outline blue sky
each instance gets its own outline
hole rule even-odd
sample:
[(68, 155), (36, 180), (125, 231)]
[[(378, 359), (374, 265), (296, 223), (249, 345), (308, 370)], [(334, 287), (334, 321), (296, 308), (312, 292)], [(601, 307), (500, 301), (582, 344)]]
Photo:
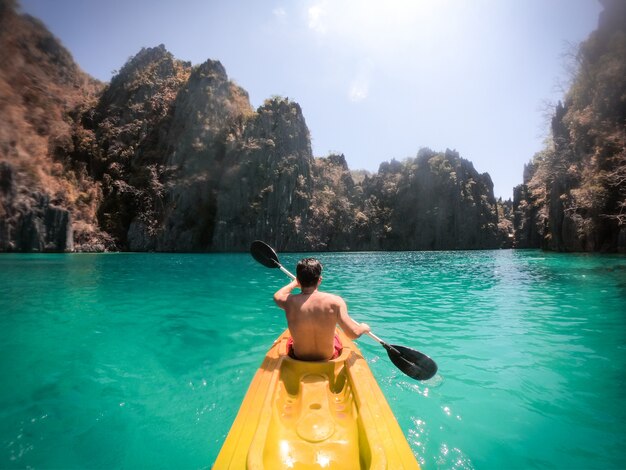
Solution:
[(330, 152), (344, 153), (351, 169), (377, 170), (380, 162), (415, 156), (421, 146), (436, 150), (455, 149), (479, 171), (491, 174), (495, 195), (510, 199), (513, 187), (522, 182), (523, 167), (543, 145), (549, 126), (546, 116), (546, 103), (556, 103), (568, 87), (564, 53), (587, 37), (596, 27), (601, 6), (597, 0), (303, 0), (294, 1), (194, 0), (21, 0), (22, 11), (40, 18), (73, 55), (77, 63), (90, 75), (105, 81), (143, 47), (163, 45), (179, 59), (198, 64), (208, 59), (221, 60), (230, 78), (248, 91), (254, 107), (273, 95), (285, 96), (301, 105), (311, 135), (314, 156), (325, 156)]

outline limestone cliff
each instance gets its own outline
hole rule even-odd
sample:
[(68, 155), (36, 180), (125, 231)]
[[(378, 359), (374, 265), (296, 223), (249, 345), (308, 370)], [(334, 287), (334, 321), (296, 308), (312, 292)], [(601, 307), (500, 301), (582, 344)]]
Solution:
[(531, 176), (535, 171), (532, 163), (525, 166), (524, 171), (523, 184), (514, 188), (513, 209), (514, 241), (515, 248), (540, 248), (546, 224), (546, 215), (545, 204), (542, 204), (537, 198), (539, 194), (536, 187), (530, 186)]
[(310, 248), (305, 239), (308, 224), (307, 213), (312, 191), (311, 168), (313, 164), (309, 133), (300, 106), (285, 99), (267, 100), (255, 115), (249, 117), (240, 138), (231, 141), (225, 157), (225, 171), (221, 180), (217, 203), (217, 225), (213, 240), (214, 250), (246, 250), (251, 240), (264, 239), (281, 250), (302, 250)]
[(479, 174), (470, 162), (461, 158), (457, 152), (447, 150), (443, 153), (434, 152), (429, 149), (422, 149), (416, 158), (401, 163), (396, 161), (382, 165), (377, 175), (364, 181), (363, 192), (365, 197), (360, 232), (368, 234), (369, 239), (360, 241), (384, 250), (432, 250), (494, 248), (499, 247), (497, 203), (493, 194), (493, 184), (488, 174)]
[(94, 107), (84, 112), (82, 121), (83, 127), (78, 129), (75, 139), (80, 142), (79, 151), (69, 157), (75, 161), (83, 162), (92, 176), (102, 184), (103, 199), (98, 210), (98, 220), (101, 227), (112, 236), (116, 249), (129, 249), (129, 226), (138, 220), (150, 229), (156, 230), (163, 194), (164, 156), (158, 149), (162, 135), (171, 122), (171, 108), (180, 88), (185, 82), (190, 73), (191, 65), (176, 60), (161, 46), (154, 48), (144, 49), (128, 61), (106, 87)]
[(626, 251), (626, 3), (619, 0), (605, 0), (598, 28), (580, 47), (576, 59), (578, 68), (564, 101), (556, 106), (551, 129), (551, 140), (544, 150), (536, 155), (522, 186), (516, 189), (515, 213), (516, 217), (516, 244), (520, 247), (539, 247), (555, 251)]
[(229, 81), (221, 64), (210, 60), (196, 67), (176, 59), (162, 46), (146, 48), (130, 59), (106, 88), (96, 106), (85, 114), (83, 132), (94, 142), (80, 158), (87, 162), (92, 173), (102, 184), (104, 197), (98, 213), (100, 224), (114, 239), (118, 249), (172, 251), (205, 251), (210, 249), (215, 214), (217, 185), (221, 176), (226, 143), (230, 133), (251, 110), (246, 92)]
[(166, 195), (165, 212), (157, 246), (158, 250), (177, 251), (206, 251), (211, 249), (217, 208), (217, 195), (224, 168), (227, 142), (237, 135), (246, 116), (252, 113), (247, 93), (229, 80), (223, 67), (219, 62), (209, 60), (195, 69), (175, 101), (172, 126), (162, 147), (167, 149), (167, 167), (172, 173), (171, 186)]
[(343, 154), (314, 159), (308, 129), (300, 105), (283, 98), (271, 98), (254, 111), (244, 90), (232, 82), (219, 62), (210, 60), (197, 66), (176, 59), (162, 46), (145, 48), (128, 60), (108, 84), (99, 84), (80, 71), (64, 48), (34, 19), (16, 14), (14, 3), (0, 0), (0, 40), (9, 66), (0, 67), (1, 116), (0, 143), (0, 251), (84, 251), (121, 250), (154, 251), (246, 251), (252, 239), (264, 239), (280, 250), (472, 249), (501, 247), (497, 234), (498, 210), (489, 176), (478, 174), (470, 163), (454, 152), (438, 153), (423, 149), (415, 160), (383, 163), (378, 173), (354, 179)]
[(332, 154), (324, 158), (316, 158), (313, 167), (313, 193), (308, 213), (308, 231), (306, 242), (312, 249), (321, 251), (326, 250), (340, 251), (357, 249), (359, 236), (358, 223), (362, 216), (358, 211), (361, 204), (363, 193), (362, 186), (354, 181), (343, 154)]
[(92, 79), (78, 68), (67, 51), (51, 33), (34, 17), (16, 14), (14, 1), (0, 0), (0, 48), (3, 57), (0, 66), (0, 251), (64, 251), (73, 249), (73, 239), (95, 239), (103, 249), (108, 236), (99, 229), (95, 215), (100, 199), (99, 185), (79, 166), (75, 166), (66, 158), (73, 145), (72, 136), (77, 117), (84, 108), (89, 106), (101, 88), (101, 84)]

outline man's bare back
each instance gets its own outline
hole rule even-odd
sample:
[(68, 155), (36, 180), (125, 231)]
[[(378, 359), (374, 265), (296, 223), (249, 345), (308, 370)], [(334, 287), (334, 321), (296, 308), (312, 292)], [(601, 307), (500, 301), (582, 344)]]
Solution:
[[(334, 336), (337, 323), (350, 339), (354, 339), (371, 330), (364, 322), (360, 324), (350, 318), (345, 301), (339, 296), (318, 291), (318, 287), (321, 282), (321, 274), (314, 285), (303, 286), (300, 294), (290, 294), (293, 289), (300, 286), (297, 279), (275, 292), (274, 299), (278, 306), (285, 310), (287, 322), (293, 341), (294, 353), (298, 359), (313, 361), (330, 359), (334, 352)], [(298, 273), (301, 274), (300, 263), (298, 265)], [(313, 260), (308, 258), (303, 261)], [(321, 264), (319, 269), (321, 273)]]

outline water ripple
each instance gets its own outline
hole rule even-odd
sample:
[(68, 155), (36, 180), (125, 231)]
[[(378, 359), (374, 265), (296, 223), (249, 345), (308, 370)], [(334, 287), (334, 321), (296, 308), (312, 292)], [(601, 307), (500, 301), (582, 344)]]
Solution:
[[(259, 267), (248, 255), (115, 255), (9, 255), (0, 257), (0, 342), (6, 352), (0, 359), (4, 387), (0, 390), (0, 467), (95, 468), (151, 467), (210, 468), (266, 349), (285, 326), (284, 315), (272, 302), (271, 294), (287, 282), (280, 272)], [(480, 251), (472, 252), (319, 253), (325, 267), (323, 288), (344, 296), (354, 319), (368, 322), (385, 341), (418, 349), (436, 360), (440, 372), (429, 381), (415, 382), (393, 367), (381, 346), (367, 338), (357, 340), (423, 469), (562, 468), (619, 468), (626, 462), (623, 393), (626, 383), (626, 257), (561, 255), (529, 251)], [(280, 258), (291, 271), (301, 254), (286, 254)]]

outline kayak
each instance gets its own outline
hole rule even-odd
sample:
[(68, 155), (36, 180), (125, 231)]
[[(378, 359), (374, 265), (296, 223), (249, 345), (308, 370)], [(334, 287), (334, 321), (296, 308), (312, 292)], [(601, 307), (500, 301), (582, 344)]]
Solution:
[(214, 464), (213, 469), (352, 469), (419, 469), (416, 459), (384, 396), (360, 350), (342, 331), (337, 330), (344, 348), (339, 357), (332, 360), (316, 362), (295, 360), (287, 355), (288, 329), (272, 345), (251, 383), (237, 415)]

